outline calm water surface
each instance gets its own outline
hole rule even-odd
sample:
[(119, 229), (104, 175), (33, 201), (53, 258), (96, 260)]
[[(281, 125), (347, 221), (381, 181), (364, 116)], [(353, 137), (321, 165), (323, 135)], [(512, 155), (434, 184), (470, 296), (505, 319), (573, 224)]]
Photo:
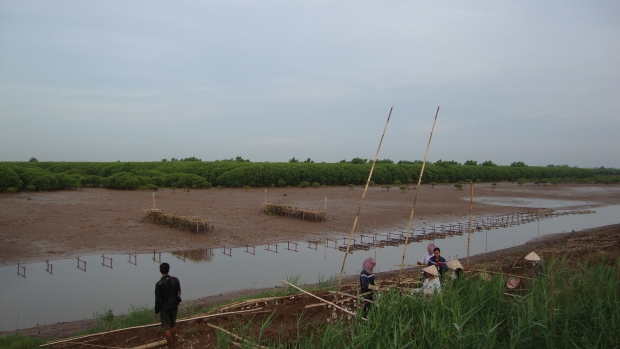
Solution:
[[(102, 265), (102, 257), (98, 255), (80, 257), (86, 264), (86, 271), (77, 268), (77, 258), (51, 261), (53, 274), (46, 272), (46, 262), (26, 264), (25, 277), (18, 275), (18, 265), (0, 267), (0, 331), (5, 331), (59, 322), (92, 318), (94, 313), (110, 308), (116, 315), (127, 312), (132, 306), (154, 305), (154, 283), (161, 277), (158, 271), (159, 261), (153, 261), (153, 254), (136, 255), (136, 265), (128, 262), (130, 258), (126, 255), (105, 255), (112, 258), (112, 268)], [(334, 243), (327, 247), (321, 242), (312, 250), (307, 241), (300, 241), (296, 252), (287, 250), (287, 242), (279, 244), (277, 253), (266, 250), (266, 246), (255, 246), (255, 255), (244, 252), (245, 248), (235, 248), (231, 250), (214, 249), (208, 259), (190, 258), (180, 259), (171, 253), (161, 253), (161, 261), (171, 263), (171, 274), (180, 278), (184, 300), (188, 300), (237, 290), (281, 285), (280, 280), (300, 275), (301, 281), (311, 283), (337, 275), (342, 265), (344, 253), (333, 248)], [(502, 229), (479, 232), (472, 235), (471, 253), (476, 254), (521, 244), (537, 236), (606, 225), (620, 222), (620, 205), (595, 208), (596, 214), (562, 216)], [(363, 260), (369, 256), (377, 258), (377, 271), (397, 270), (403, 253), (403, 246), (372, 249), (368, 251), (356, 251), (348, 257), (345, 272), (349, 274), (358, 274)], [(446, 258), (465, 258), (467, 251), (467, 234), (434, 241)], [(407, 248), (406, 263), (412, 264), (423, 257), (428, 241), (410, 244)], [(341, 238), (338, 243), (344, 245)]]

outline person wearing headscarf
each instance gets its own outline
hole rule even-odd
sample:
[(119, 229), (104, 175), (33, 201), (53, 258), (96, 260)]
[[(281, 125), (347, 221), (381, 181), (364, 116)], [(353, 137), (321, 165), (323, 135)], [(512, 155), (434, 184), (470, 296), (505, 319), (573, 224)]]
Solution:
[(417, 262), (418, 265), (428, 265), (429, 260), (432, 256), (433, 258), (433, 251), (435, 247), (436, 247), (434, 243), (429, 243), (427, 247), (427, 252), (422, 260)]
[(422, 294), (428, 297), (432, 295), (441, 293), (441, 284), (439, 278), (438, 280), (439, 274), (436, 267), (432, 266), (428, 266), (422, 270), (425, 275), (425, 279), (422, 287), (411, 291), (414, 293)]
[[(375, 258), (369, 257), (363, 262), (363, 268), (360, 274), (360, 283), (361, 293), (364, 299), (371, 301), (373, 300), (373, 291), (378, 289), (378, 286), (375, 285), (375, 279), (373, 271), (376, 264)], [(371, 302), (365, 302), (363, 314), (365, 317), (370, 307)]]

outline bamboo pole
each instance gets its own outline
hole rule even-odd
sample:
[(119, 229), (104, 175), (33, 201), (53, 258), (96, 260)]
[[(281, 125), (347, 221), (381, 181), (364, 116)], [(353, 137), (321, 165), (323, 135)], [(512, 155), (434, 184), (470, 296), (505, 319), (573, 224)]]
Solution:
[(428, 152), (430, 147), (432, 137), (438, 114), (440, 107), (438, 106), (429, 138), (422, 166), (417, 185), (413, 204), (409, 219), (408, 227), (406, 236), (405, 241), (403, 253), (400, 267), (399, 271), (398, 280), (397, 284), (399, 285), (404, 264), (405, 257), (412, 225), (413, 217), (419, 192), (421, 182), (427, 159)]
[(469, 222), (468, 237), (467, 252), (466, 267), (466, 271), (469, 271), (470, 249), (470, 244), (472, 229), (473, 204), (474, 187), (473, 182), (474, 181), (470, 181), (470, 188), (471, 186), (470, 195), (470, 213)]
[(132, 349), (148, 349), (166, 345), (167, 344), (167, 340), (162, 340), (160, 341), (151, 343), (138, 346), (131, 348)]
[[(231, 336), (240, 341), (244, 341), (245, 342), (246, 340), (239, 336), (220, 327), (207, 323), (207, 326), (221, 331)], [(263, 348), (267, 349), (269, 348), (259, 345), (252, 345), (252, 348)]]
[[(321, 301), (331, 305), (351, 315), (356, 316), (356, 313), (347, 310), (337, 305), (336, 304), (321, 298), (294, 285), (284, 280), (280, 280), (284, 283), (300, 291), (317, 299)], [(363, 318), (361, 318), (365, 320), (367, 319)]]
[(91, 344), (83, 342), (68, 342), (68, 344), (73, 345), (79, 345), (91, 347), (109, 349), (123, 349), (125, 348), (115, 347), (106, 346)]
[(472, 269), (471, 272), (487, 273), (491, 274), (502, 275), (512, 277), (519, 277), (517, 278), (532, 280), (532, 278), (524, 276), (522, 276), (511, 274), (505, 274), (507, 273), (493, 271), (476, 269)]
[(365, 196), (374, 170), (383, 139), (390, 119), (393, 108), (393, 105), (389, 112), (387, 120), (380, 141), (378, 148), (371, 167), (370, 171), (357, 212), (354, 221), (350, 234), (348, 241), (347, 246), (346, 252), (344, 257), (338, 281), (338, 289), (340, 289), (342, 279), (346, 262), (347, 257), (350, 251), (350, 247), (353, 236), (355, 232), (356, 225), (358, 220)]
[[(109, 331), (86, 335), (78, 337), (60, 340), (55, 341), (46, 343), (39, 346), (41, 348), (57, 344), (75, 341), (75, 340), (87, 338), (96, 336), (100, 336), (123, 331), (138, 329), (160, 326), (159, 322), (152, 324), (125, 328)], [(182, 319), (175, 321), (178, 323), (190, 321), (200, 319), (210, 318), (214, 317), (244, 313), (251, 312), (262, 309), (263, 308), (255, 308), (255, 309), (240, 311), (222, 313), (206, 315), (193, 317)]]

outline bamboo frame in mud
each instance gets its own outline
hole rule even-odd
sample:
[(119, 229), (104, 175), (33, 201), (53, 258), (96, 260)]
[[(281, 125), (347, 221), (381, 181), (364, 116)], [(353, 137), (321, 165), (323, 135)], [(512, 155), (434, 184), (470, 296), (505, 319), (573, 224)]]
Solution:
[(340, 290), (341, 283), (343, 275), (347, 257), (349, 255), (351, 243), (355, 230), (356, 226), (360, 213), (369, 184), (373, 173), (384, 136), (390, 119), (393, 108), (393, 105), (390, 109), (388, 116), (379, 144), (376, 154), (374, 158), (366, 184), (363, 193), (354, 221), (350, 234), (347, 245), (346, 253), (345, 254), (342, 265), (338, 281), (337, 289)]
[(433, 133), (437, 118), (440, 107), (438, 106), (429, 138), (421, 170), (419, 177), (413, 204), (409, 220), (402, 258), (399, 272), (397, 284), (400, 284), (401, 276), (405, 258), (410, 235), (412, 222), (418, 196), (421, 182), (423, 174), (427, 160), (427, 157), (431, 142)]
[(214, 233), (214, 227), (211, 221), (207, 221), (201, 218), (193, 217), (179, 216), (172, 214), (166, 214), (162, 209), (144, 209), (145, 216), (144, 219), (152, 222), (158, 224), (166, 225), (170, 227), (176, 227), (182, 230), (187, 230), (198, 233)]
[(308, 210), (300, 208), (283, 205), (272, 203), (261, 204), (263, 207), (263, 212), (266, 214), (272, 214), (280, 216), (286, 216), (298, 218), (305, 220), (315, 221), (320, 222), (326, 221), (326, 212), (320, 211)]

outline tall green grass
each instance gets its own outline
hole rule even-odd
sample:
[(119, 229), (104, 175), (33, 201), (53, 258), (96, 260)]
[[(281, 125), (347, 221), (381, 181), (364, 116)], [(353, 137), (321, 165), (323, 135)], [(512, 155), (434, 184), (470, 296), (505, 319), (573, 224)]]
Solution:
[(44, 340), (18, 335), (9, 335), (11, 336), (0, 337), (0, 348), (7, 349), (34, 349), (45, 342)]
[(330, 323), (323, 326), (301, 326), (297, 334), (283, 334), (277, 341), (259, 340), (255, 342), (272, 347), (303, 348), (519, 348), (606, 348), (620, 347), (620, 264), (599, 263), (595, 265), (586, 263), (571, 267), (566, 260), (551, 260), (546, 267), (547, 273), (526, 283), (527, 291), (515, 292), (515, 295), (506, 295), (506, 277), (496, 276), (490, 281), (483, 281), (477, 277), (471, 277), (467, 280), (447, 281), (443, 284), (443, 293), (426, 299), (396, 292), (385, 294), (377, 298), (375, 305), (369, 314), (369, 321), (363, 321), (359, 318), (352, 323)]

